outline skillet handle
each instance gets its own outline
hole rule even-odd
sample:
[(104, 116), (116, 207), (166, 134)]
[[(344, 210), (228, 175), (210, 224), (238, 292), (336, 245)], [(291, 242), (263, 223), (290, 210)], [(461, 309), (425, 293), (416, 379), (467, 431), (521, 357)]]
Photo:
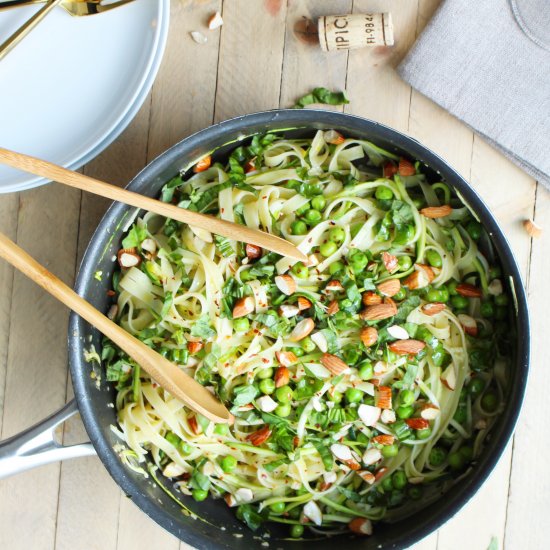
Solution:
[(55, 440), (55, 428), (78, 412), (77, 404), (73, 399), (58, 411), (32, 427), (0, 443), (0, 479), (43, 465), (66, 459), (95, 455), (95, 450), (90, 442), (68, 446), (63, 446)]

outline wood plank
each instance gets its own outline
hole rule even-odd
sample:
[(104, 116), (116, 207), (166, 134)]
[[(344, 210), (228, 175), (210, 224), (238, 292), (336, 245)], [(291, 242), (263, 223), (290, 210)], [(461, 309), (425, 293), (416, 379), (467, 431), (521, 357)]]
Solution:
[(224, 23), (221, 34), (215, 107), (215, 120), (219, 121), (252, 112), (275, 108), (279, 105), (282, 64), (285, 34), (286, 4), (285, 0), (270, 0), (265, 2), (241, 0), (232, 0), (224, 3), (223, 13)]
[(547, 548), (550, 537), (550, 526), (546, 518), (547, 513), (550, 508), (550, 476), (547, 465), (548, 437), (545, 419), (550, 415), (550, 406), (547, 389), (547, 351), (543, 343), (548, 339), (550, 327), (548, 308), (550, 301), (550, 290), (548, 286), (550, 234), (548, 221), (550, 217), (550, 193), (539, 183), (534, 212), (535, 221), (545, 230), (541, 237), (533, 240), (530, 270), (530, 278), (528, 282), (529, 304), (531, 319), (531, 362), (528, 387), (521, 415), (516, 429), (507, 521), (504, 541), (506, 549), (525, 548)]
[[(2, 437), (7, 437), (44, 418), (65, 402), (67, 362), (66, 355), (66, 333), (68, 310), (18, 272), (14, 278), (10, 333), (8, 349), (8, 367), (6, 383)], [(17, 238), (19, 245), (68, 283), (73, 283), (80, 192), (60, 185), (52, 184), (41, 188), (21, 194)], [(0, 533), (0, 547), (12, 549), (51, 548), (54, 544), (60, 464), (53, 464), (0, 482), (0, 515), (2, 522)]]
[[(0, 262), (0, 372), (0, 432), (1, 434), (4, 408), (5, 387), (7, 372), (8, 349), (11, 306), (12, 304), (12, 294), (14, 271), (12, 267), (6, 262)], [(7, 235), (12, 240), (16, 239), (17, 225), (17, 215), (19, 207), (19, 194), (13, 193), (3, 196), (0, 202), (0, 231)]]
[(353, 13), (391, 12), (394, 25), (395, 45), (391, 47), (378, 47), (358, 49), (349, 52), (347, 88), (351, 103), (345, 107), (345, 111), (381, 122), (402, 131), (406, 131), (408, 126), (411, 90), (409, 85), (400, 79), (394, 69), (415, 40), (417, 12), (417, 3), (394, 0), (355, 0)]
[[(303, 21), (308, 20), (313, 21), (315, 30), (318, 17), (329, 13), (340, 14), (351, 13), (352, 5), (352, 0), (340, 0), (328, 2), (321, 2), (314, 0), (293, 0), (288, 3), (280, 101), (280, 108), (292, 107), (298, 98), (308, 93), (315, 87), (322, 86), (335, 91), (346, 89), (348, 55), (347, 51), (324, 53), (317, 42), (309, 40), (303, 28)], [(343, 106), (322, 106), (327, 109), (342, 111)]]

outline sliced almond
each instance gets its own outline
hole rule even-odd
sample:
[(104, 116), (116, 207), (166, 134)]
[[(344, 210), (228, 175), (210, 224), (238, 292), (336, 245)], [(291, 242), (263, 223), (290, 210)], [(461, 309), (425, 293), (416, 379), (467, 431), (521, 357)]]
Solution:
[(373, 367), (373, 371), (374, 375), (378, 377), (382, 375), (387, 372), (388, 368), (388, 364), (384, 361), (376, 361)]
[(391, 298), (385, 298), (384, 303), (376, 305), (369, 306), (363, 311), (359, 315), (362, 320), (370, 321), (381, 320), (389, 318), (397, 314), (397, 307)]
[(343, 143), (345, 140), (344, 136), (340, 133), (334, 130), (328, 130), (324, 132), (323, 136), (326, 143), (333, 144), (337, 145)]
[(405, 418), (405, 422), (411, 429), (418, 430), (423, 430), (429, 428), (430, 424), (428, 420), (423, 418), (407, 418), (406, 420)]
[(269, 395), (265, 395), (255, 400), (257, 405), (261, 411), (270, 413), (274, 411), (278, 407), (278, 403), (272, 399)]
[(337, 475), (335, 471), (330, 471), (328, 472), (323, 473), (323, 478), (326, 483), (331, 484), (337, 481)]
[(163, 475), (170, 478), (176, 477), (180, 476), (185, 473), (185, 469), (180, 465), (174, 462), (169, 462), (162, 471)]
[(398, 325), (393, 325), (387, 328), (387, 330), (389, 335), (393, 338), (400, 340), (405, 340), (409, 339), (409, 335), (406, 329)]
[(435, 219), (445, 217), (452, 213), (452, 207), (449, 205), (443, 205), (441, 206), (436, 206), (421, 208), (420, 212), (423, 216), (428, 218)]
[(255, 306), (254, 303), (254, 299), (250, 296), (246, 296), (248, 297), (239, 298), (235, 303), (232, 314), (234, 319), (240, 318), (245, 316), (249, 314), (254, 311)]
[(281, 366), (287, 367), (297, 362), (297, 356), (293, 352), (289, 351), (276, 351), (275, 354), (277, 360)]
[(367, 518), (357, 517), (359, 518), (355, 518), (348, 523), (348, 527), (350, 531), (354, 533), (359, 535), (368, 536), (372, 535), (373, 531), (372, 522)]
[(303, 510), (304, 516), (311, 520), (314, 524), (318, 526), (322, 525), (322, 514), (320, 509), (314, 500), (310, 500), (304, 505)]
[(388, 348), (393, 352), (400, 355), (415, 355), (425, 348), (426, 344), (422, 341), (411, 339), (405, 340), (398, 340), (389, 344)]
[(530, 237), (535, 238), (539, 238), (542, 234), (542, 228), (536, 224), (533, 220), (529, 219), (527, 219), (523, 221), (523, 226), (526, 231)]
[(207, 42), (207, 38), (202, 32), (198, 31), (194, 31), (190, 32), (191, 36), (196, 43), (201, 44), (206, 44)]
[(152, 238), (147, 238), (142, 241), (141, 245), (141, 249), (147, 252), (153, 253), (156, 252), (157, 248), (156, 243)]
[(371, 485), (375, 482), (375, 475), (369, 471), (367, 470), (359, 470), (355, 473), (358, 475), (368, 484)]
[(262, 248), (256, 245), (250, 244), (246, 244), (245, 251), (247, 257), (251, 260), (255, 260), (261, 258), (262, 254)]
[(122, 249), (118, 251), (117, 256), (118, 262), (121, 268), (127, 269), (131, 267), (136, 267), (140, 265), (142, 260), (135, 248), (131, 248), (127, 249)]
[(331, 354), (325, 353), (321, 358), (321, 362), (323, 366), (329, 370), (332, 374), (336, 376), (348, 371), (350, 367), (341, 359), (336, 356)]
[(382, 260), (386, 269), (389, 273), (392, 273), (398, 269), (398, 259), (396, 256), (384, 251), (381, 256), (382, 256)]
[(299, 296), (297, 300), (297, 304), (298, 306), (300, 311), (302, 311), (308, 309), (312, 307), (312, 305), (311, 301), (306, 298), (302, 296)]
[(335, 457), (336, 458), (344, 462), (351, 460), (353, 460), (353, 456), (350, 447), (342, 444), (336, 443), (331, 445), (330, 450)]
[(377, 285), (377, 289), (381, 294), (385, 296), (392, 297), (400, 291), (401, 285), (399, 279), (389, 279)]
[(430, 403), (422, 406), (420, 413), (420, 414), (423, 419), (430, 420), (434, 420), (438, 417), (440, 413), (440, 409), (436, 406)]
[(284, 366), (281, 366), (276, 369), (274, 376), (275, 386), (277, 388), (284, 386), (288, 384), (290, 379), (290, 373), (288, 368)]
[(254, 499), (254, 495), (251, 489), (247, 488), (238, 488), (235, 493), (235, 497), (239, 503), (245, 503), (250, 502)]
[(335, 280), (330, 280), (325, 287), (324, 291), (327, 292), (339, 292), (344, 290), (343, 286), (339, 281)]
[(394, 423), (396, 420), (396, 415), (394, 411), (389, 409), (384, 409), (382, 412), (380, 419), (382, 423), (389, 424)]
[(217, 29), (223, 25), (223, 19), (220, 12), (218, 11), (211, 15), (208, 21), (208, 29), (213, 30)]
[(387, 473), (389, 469), (386, 467), (382, 467), (375, 471), (375, 478), (377, 482), (381, 480)]
[[(206, 170), (211, 166), (212, 158), (209, 154), (198, 161), (195, 165), (193, 169), (194, 173), (198, 173)], [(206, 42), (206, 38), (205, 36), (205, 40)]]
[(393, 163), (391, 161), (387, 161), (383, 166), (383, 177), (387, 179), (391, 179), (397, 172), (397, 166)]
[(456, 286), (456, 292), (462, 296), (466, 297), (477, 298), (482, 297), (482, 290), (477, 287), (471, 284), (467, 283), (461, 283)]
[(257, 170), (256, 165), (256, 161), (257, 157), (253, 157), (246, 162), (243, 168), (244, 168), (244, 172), (247, 174), (253, 172)]
[(305, 338), (313, 331), (314, 327), (314, 321), (310, 318), (305, 318), (298, 323), (294, 328), (289, 336), (289, 340), (293, 342), (299, 341)]
[(374, 427), (378, 421), (380, 417), (381, 413), (381, 408), (365, 404), (360, 404), (357, 410), (359, 417), (366, 426), (370, 427)]
[(196, 416), (193, 416), (188, 418), (188, 425), (191, 430), (193, 434), (197, 435), (200, 433), (200, 429), (197, 421)]
[(188, 341), (187, 344), (187, 349), (191, 355), (195, 354), (202, 350), (204, 346), (203, 342), (199, 341)]
[(327, 309), (327, 313), (330, 317), (331, 316), (335, 314), (339, 311), (339, 305), (337, 301), (333, 300), (328, 304)]
[(362, 462), (367, 466), (373, 465), (378, 462), (382, 459), (382, 455), (380, 450), (374, 447), (372, 447), (365, 451), (362, 457)]
[(278, 313), (283, 317), (287, 318), (291, 318), (299, 314), (300, 310), (298, 306), (293, 304), (282, 304), (279, 308)]
[(490, 295), (494, 296), (498, 296), (502, 294), (503, 292), (503, 287), (502, 282), (498, 279), (493, 279), (489, 285), (488, 286), (488, 291)]
[(445, 310), (446, 306), (444, 303), (438, 302), (430, 302), (432, 303), (427, 303), (422, 306), (421, 309), (423, 313), (429, 316), (432, 316), (437, 314), (444, 310)]
[(403, 283), (403, 285), (408, 287), (411, 290), (423, 288), (429, 285), (435, 277), (435, 273), (431, 267), (424, 264), (417, 263), (414, 267), (415, 271), (408, 276)]
[(228, 493), (224, 496), (224, 499), (226, 503), (229, 507), (233, 507), (237, 505), (238, 503), (236, 499), (232, 494)]
[(392, 409), (392, 392), (391, 387), (387, 386), (379, 386), (378, 388), (376, 405), (382, 409)]
[(367, 347), (373, 346), (377, 342), (378, 338), (378, 332), (376, 328), (372, 327), (363, 327), (360, 332), (360, 338), (363, 344)]
[(390, 434), (381, 434), (372, 438), (371, 440), (373, 443), (386, 446), (387, 445), (391, 445), (393, 444), (395, 440), (395, 436), (394, 436)]
[(260, 429), (248, 435), (246, 438), (251, 444), (255, 446), (259, 446), (266, 442), (271, 436), (272, 430), (266, 425)]
[(275, 276), (275, 283), (278, 289), (284, 294), (289, 296), (293, 294), (297, 289), (297, 285), (295, 279), (291, 276), (287, 274), (283, 275)]
[(449, 390), (454, 391), (456, 387), (456, 382), (457, 380), (454, 365), (450, 364), (440, 376), (441, 381)]
[(362, 294), (362, 301), (365, 306), (377, 305), (382, 303), (382, 297), (376, 293), (372, 291), (368, 291)]
[(322, 332), (318, 332), (311, 334), (310, 338), (315, 344), (319, 349), (321, 352), (326, 353), (328, 350), (328, 344), (327, 340), (325, 336)]
[(402, 158), (401, 158), (399, 162), (398, 169), (398, 174), (401, 176), (411, 176), (416, 174), (416, 170), (414, 166), (408, 159)]
[(457, 318), (466, 333), (471, 336), (477, 336), (478, 332), (478, 328), (476, 320), (470, 316), (465, 314), (458, 314)]

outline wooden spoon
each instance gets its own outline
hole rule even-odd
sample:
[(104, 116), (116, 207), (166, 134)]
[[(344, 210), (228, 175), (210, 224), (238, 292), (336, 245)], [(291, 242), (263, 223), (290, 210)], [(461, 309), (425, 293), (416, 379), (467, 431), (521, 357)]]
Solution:
[(76, 188), (155, 213), (208, 231), (234, 240), (256, 245), (279, 254), (304, 262), (308, 261), (307, 255), (287, 241), (279, 237), (235, 223), (185, 209), (129, 191), (40, 159), (5, 149), (0, 147), (0, 162), (12, 167)]
[(147, 372), (157, 383), (190, 408), (216, 423), (233, 423), (233, 417), (223, 404), (203, 386), (172, 363), (153, 350), (101, 313), (19, 247), (1, 232), (0, 235), (0, 256), (79, 315), (109, 338)]

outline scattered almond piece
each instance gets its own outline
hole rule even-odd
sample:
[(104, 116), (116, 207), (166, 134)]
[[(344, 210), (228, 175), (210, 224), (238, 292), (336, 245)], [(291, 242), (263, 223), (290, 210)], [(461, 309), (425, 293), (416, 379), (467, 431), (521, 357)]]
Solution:
[(482, 297), (482, 290), (473, 285), (468, 283), (461, 283), (456, 286), (456, 292), (462, 296), (466, 297), (477, 298)]
[(270, 438), (272, 432), (268, 425), (248, 435), (246, 438), (251, 444), (255, 446), (259, 446)]
[(422, 306), (421, 309), (423, 313), (429, 316), (432, 316), (437, 314), (444, 310), (447, 306), (443, 303), (439, 302), (430, 302), (432, 303), (427, 303)]
[(454, 365), (450, 364), (440, 376), (441, 381), (449, 390), (454, 391), (456, 387), (456, 375)]
[(381, 408), (365, 404), (360, 404), (357, 410), (358, 415), (365, 425), (369, 427), (374, 427), (378, 421), (380, 417), (381, 413)]
[(474, 318), (468, 315), (464, 314), (459, 314), (457, 317), (464, 330), (468, 335), (476, 337), (478, 333), (477, 321)]
[(262, 255), (262, 248), (256, 245), (250, 244), (246, 244), (245, 250), (246, 254), (246, 255), (249, 259), (254, 260), (260, 258)]
[(187, 348), (190, 354), (192, 355), (198, 353), (203, 348), (204, 344), (200, 341), (188, 341), (187, 344)]
[(416, 174), (416, 170), (414, 166), (408, 159), (402, 158), (399, 160), (398, 173), (401, 176), (411, 176)]
[(362, 459), (363, 463), (367, 466), (373, 465), (374, 464), (382, 459), (382, 455), (380, 450), (375, 447), (370, 448), (363, 454)]
[(386, 319), (393, 316), (397, 314), (397, 308), (395, 304), (391, 298), (386, 298), (383, 303), (377, 305), (373, 305), (369, 306), (363, 311), (359, 315), (361, 319), (369, 321)]
[(381, 294), (385, 296), (392, 297), (400, 291), (401, 285), (399, 279), (389, 279), (377, 285), (377, 289)]
[(344, 136), (340, 133), (334, 130), (327, 130), (329, 131), (325, 131), (323, 135), (325, 142), (337, 145), (343, 143), (345, 140)]
[(428, 428), (430, 424), (428, 420), (423, 418), (407, 418), (406, 420), (405, 418), (405, 423), (412, 429), (419, 430), (423, 430)]
[(435, 219), (445, 217), (451, 214), (452, 210), (451, 206), (447, 205), (440, 206), (435, 206), (422, 208), (419, 213), (428, 218)]
[(375, 481), (375, 475), (369, 471), (367, 470), (359, 470), (356, 472), (367, 484), (372, 485)]
[(275, 283), (278, 289), (284, 294), (288, 296), (292, 295), (296, 291), (297, 285), (295, 279), (290, 275), (286, 274), (284, 275), (280, 275), (275, 278)]
[(542, 228), (536, 224), (533, 220), (527, 219), (523, 221), (523, 226), (526, 231), (530, 237), (535, 238), (539, 238), (542, 234)]
[(339, 311), (339, 305), (337, 301), (336, 300), (332, 300), (328, 305), (327, 309), (327, 313), (330, 317), (331, 316), (335, 314)]
[(393, 325), (387, 328), (388, 334), (394, 338), (398, 340), (407, 340), (409, 339), (409, 335), (406, 329), (398, 325)]
[(363, 327), (360, 332), (360, 338), (363, 343), (366, 347), (370, 347), (376, 343), (378, 339), (378, 332), (376, 328), (372, 327)]
[(290, 372), (286, 366), (281, 366), (276, 369), (274, 376), (275, 386), (277, 388), (284, 386), (288, 384), (290, 379)]
[(387, 386), (379, 386), (378, 389), (377, 400), (376, 404), (379, 408), (384, 409), (392, 409), (392, 392), (391, 387)]
[(122, 249), (118, 251), (117, 256), (118, 262), (121, 268), (125, 268), (136, 267), (140, 265), (142, 260), (135, 248), (130, 248), (128, 249)]
[(221, 15), (219, 11), (217, 11), (209, 18), (208, 23), (208, 29), (213, 30), (217, 29), (223, 25), (223, 20)]
[(335, 376), (343, 373), (349, 370), (349, 366), (341, 359), (336, 356), (331, 354), (325, 353), (321, 358), (321, 362), (323, 366), (329, 370)]
[(297, 356), (293, 352), (289, 351), (277, 351), (275, 353), (277, 361), (283, 366), (287, 367), (293, 364), (297, 361)]
[(299, 296), (297, 302), (298, 308), (299, 306), (300, 311), (307, 309), (308, 309), (313, 306), (312, 305), (311, 301), (304, 297), (303, 296)]
[(438, 417), (440, 413), (440, 409), (436, 406), (430, 403), (424, 405), (421, 409), (420, 413), (421, 417), (427, 420), (434, 420)]
[(296, 325), (292, 331), (289, 337), (289, 341), (295, 342), (299, 341), (307, 337), (311, 333), (314, 328), (314, 321), (310, 318), (305, 318)]
[(199, 173), (204, 171), (208, 169), (211, 165), (212, 158), (209, 154), (198, 161), (195, 165), (193, 169), (194, 173)]
[(382, 445), (391, 445), (393, 444), (395, 440), (395, 436), (388, 434), (381, 434), (372, 438), (371, 441), (374, 443)]
[(372, 291), (367, 291), (362, 294), (362, 301), (365, 306), (377, 305), (382, 303), (382, 297), (374, 292)]
[(207, 38), (202, 32), (198, 31), (192, 31), (190, 34), (194, 41), (199, 44), (203, 44), (207, 43)]
[(291, 304), (282, 304), (279, 308), (278, 312), (282, 317), (289, 318), (296, 316), (300, 311), (299, 307), (297, 305)]
[(367, 536), (372, 535), (373, 531), (372, 522), (367, 518), (355, 518), (348, 523), (348, 528), (354, 533), (360, 535), (365, 535)]
[(393, 352), (400, 355), (415, 355), (425, 348), (426, 344), (422, 341), (411, 339), (407, 339), (405, 340), (398, 340), (388, 345), (388, 348)]
[(254, 311), (254, 299), (250, 296), (249, 296), (238, 299), (235, 303), (232, 314), (234, 319), (240, 318), (245, 316)]
[(382, 253), (382, 258), (384, 265), (386, 269), (389, 273), (393, 273), (397, 268), (398, 270), (398, 258), (395, 256), (385, 251), (385, 252)]

